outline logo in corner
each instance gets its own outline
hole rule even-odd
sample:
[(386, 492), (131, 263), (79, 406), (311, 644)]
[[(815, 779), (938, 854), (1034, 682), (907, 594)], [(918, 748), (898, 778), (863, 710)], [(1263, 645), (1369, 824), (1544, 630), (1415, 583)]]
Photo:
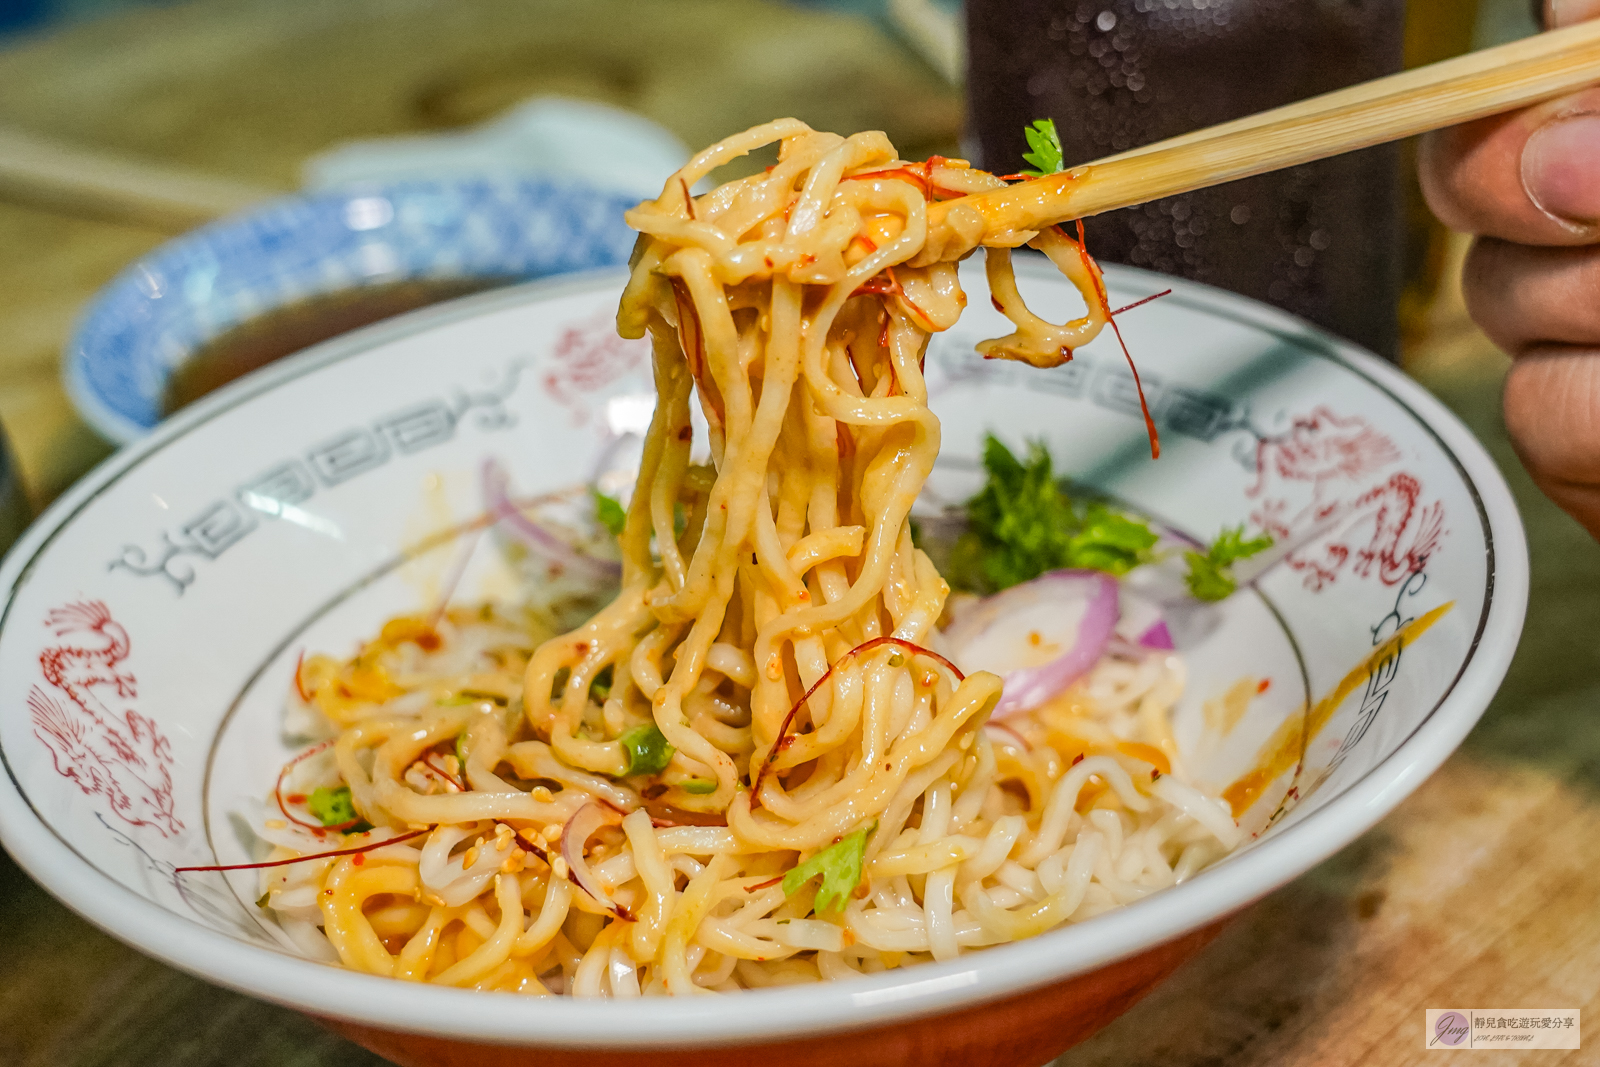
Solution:
[(1470, 1034), (1471, 1026), (1465, 1015), (1458, 1011), (1451, 1010), (1440, 1013), (1434, 1021), (1433, 1034), (1429, 1047), (1439, 1045), (1454, 1047), (1462, 1045)]
[(175, 835), (185, 827), (174, 811), (171, 747), (153, 720), (135, 710), (136, 677), (122, 666), (132, 649), (129, 635), (102, 601), (82, 601), (50, 611), (44, 623), (59, 641), (43, 649), (38, 660), (48, 689), (33, 685), (28, 700), (35, 736), (50, 749), (56, 771), (76, 784), (85, 795), (105, 797), (113, 813), (133, 827), (152, 827), (165, 836)]

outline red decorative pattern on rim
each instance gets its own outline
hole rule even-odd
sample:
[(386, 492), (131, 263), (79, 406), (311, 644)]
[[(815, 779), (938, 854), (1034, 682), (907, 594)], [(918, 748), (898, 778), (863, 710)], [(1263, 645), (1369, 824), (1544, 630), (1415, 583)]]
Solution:
[(564, 328), (550, 350), (552, 367), (542, 378), (544, 389), (552, 399), (571, 411), (577, 424), (586, 423), (590, 413), (585, 399), (624, 375), (646, 364), (649, 353), (647, 341), (627, 340), (617, 336), (614, 319), (609, 313), (601, 312), (587, 319)]
[(50, 749), (56, 771), (78, 785), (84, 794), (105, 796), (113, 813), (134, 827), (152, 827), (167, 837), (185, 828), (174, 812), (171, 747), (153, 720), (135, 711), (136, 678), (120, 666), (132, 650), (129, 635), (102, 601), (82, 601), (51, 610), (44, 623), (63, 642), (43, 649), (39, 658), (42, 675), (50, 687), (67, 698), (68, 704), (37, 684), (31, 688), (28, 700), (35, 736)]
[(1423, 504), (1422, 481), (1409, 471), (1391, 469), (1404, 459), (1395, 442), (1359, 416), (1340, 417), (1320, 404), (1307, 416), (1295, 418), (1288, 432), (1258, 440), (1255, 457), (1256, 481), (1245, 494), (1261, 501), (1250, 519), (1279, 540), (1291, 539), (1329, 519), (1337, 520), (1337, 530), (1297, 550), (1285, 559), (1288, 565), (1304, 574), (1307, 587), (1317, 591), (1332, 583), (1347, 566), (1361, 579), (1376, 573), (1381, 582), (1390, 586), (1423, 569), (1446, 535), (1444, 504), (1438, 500)]

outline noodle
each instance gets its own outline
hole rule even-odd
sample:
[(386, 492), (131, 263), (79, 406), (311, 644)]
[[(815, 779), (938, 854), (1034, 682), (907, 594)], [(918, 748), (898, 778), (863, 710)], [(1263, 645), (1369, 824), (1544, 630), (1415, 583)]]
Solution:
[[(658, 400), (621, 536), (622, 592), (581, 627), (559, 635), (488, 609), (453, 608), (434, 621), (398, 619), (348, 663), (314, 657), (297, 675), (296, 708), (318, 710), (339, 730), (334, 745), (285, 771), (295, 797), (344, 783), (373, 840), (425, 829), (426, 835), (364, 853), (262, 871), (266, 904), (303, 941), (317, 925), (347, 968), (456, 986), (589, 996), (679, 995), (850, 977), (1032, 936), (1181, 881), (1236, 845), (1239, 831), (1221, 803), (1185, 780), (1168, 720), (1184, 679), (1176, 656), (1105, 657), (1082, 683), (994, 729), (984, 728), (1002, 682), (986, 671), (963, 676), (934, 651), (949, 588), (910, 536), (909, 514), (941, 446), (922, 371), (929, 334), (952, 326), (965, 304), (955, 263), (985, 240), (990, 290), (1016, 330), (979, 350), (1045, 367), (1061, 363), (1109, 322), (1095, 263), (1062, 231), (985, 233), (989, 221), (957, 198), (1006, 184), (957, 160), (903, 163), (881, 133), (841, 137), (781, 119), (704, 150), (627, 219), (641, 234), (617, 321), (623, 336), (651, 338)], [(1085, 297), (1086, 315), (1056, 326), (1026, 309), (1011, 272), (1010, 247), (1025, 242), (1044, 252)], [(792, 886), (786, 872), (859, 833), (861, 879), (842, 888), (843, 908), (823, 906), (829, 877)], [(777, 165), (694, 198), (689, 189), (718, 165), (778, 141)], [(275, 858), (316, 855), (324, 834), (268, 820)], [(664, 765), (639, 774), (633, 739), (653, 726), (673, 754)], [(708, 420), (710, 467), (693, 463), (692, 402)]]

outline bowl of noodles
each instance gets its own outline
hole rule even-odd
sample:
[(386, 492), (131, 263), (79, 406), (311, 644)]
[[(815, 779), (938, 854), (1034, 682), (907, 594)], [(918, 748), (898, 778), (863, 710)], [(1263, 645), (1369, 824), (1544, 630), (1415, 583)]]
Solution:
[[(977, 199), (1006, 183), (955, 161), (902, 162), (879, 134), (821, 135), (789, 120), (714, 145), (628, 218), (643, 233), (630, 270), (545, 282), (444, 304), (328, 342), (223, 389), (109, 461), (45, 514), (5, 561), (0, 639), (0, 838), (21, 864), (74, 910), (144, 951), (215, 982), (311, 1013), (399, 1063), (684, 1063), (1040, 1063), (1103, 1025), (1206, 943), (1224, 919), (1366, 831), (1448, 756), (1490, 701), (1519, 636), (1528, 583), (1525, 540), (1507, 488), (1481, 446), (1441, 405), (1386, 364), (1279, 312), (1205, 287), (1096, 263), (1067, 230), (1015, 232)], [(772, 141), (782, 145), (772, 169), (692, 196), (713, 167)]]

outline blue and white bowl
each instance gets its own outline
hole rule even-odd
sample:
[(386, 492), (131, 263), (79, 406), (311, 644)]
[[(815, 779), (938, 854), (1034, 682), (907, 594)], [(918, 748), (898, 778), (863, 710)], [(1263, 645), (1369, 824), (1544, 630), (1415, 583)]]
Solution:
[(378, 284), (418, 279), (523, 280), (625, 263), (635, 237), (622, 220), (634, 198), (535, 176), (399, 182), (287, 197), (196, 230), (162, 246), (127, 268), (89, 303), (66, 350), (62, 369), (70, 396), (85, 419), (109, 439), (124, 444), (149, 432), (164, 416), (163, 398), (173, 373), (209, 341), (256, 316), (321, 295)]

